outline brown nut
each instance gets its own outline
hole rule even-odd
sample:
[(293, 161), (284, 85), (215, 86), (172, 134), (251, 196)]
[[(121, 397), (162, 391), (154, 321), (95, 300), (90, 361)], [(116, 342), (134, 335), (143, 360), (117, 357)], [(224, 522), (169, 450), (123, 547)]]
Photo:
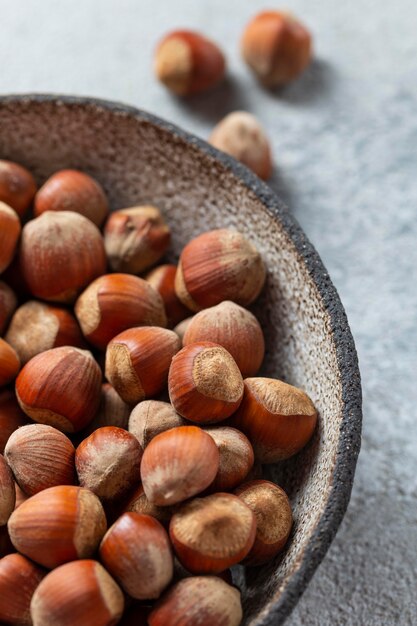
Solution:
[(136, 438), (125, 430), (115, 427), (103, 427), (96, 430), (79, 445), (76, 451), (75, 463), (80, 485), (89, 489), (94, 493), (104, 502), (109, 502), (122, 497), (140, 482), (140, 463), (142, 456), (142, 449)]
[(21, 233), (21, 225), (20, 220), (16, 212), (9, 206), (3, 202), (0, 201), (0, 274), (9, 266), (15, 255), (19, 238)]
[(243, 58), (261, 83), (268, 87), (274, 87), (284, 85), (298, 77), (310, 63), (312, 52), (312, 41), (310, 33), (302, 23), (290, 14), (276, 11), (266, 11), (260, 13), (253, 18), (246, 27), (241, 42), (241, 49)]
[(199, 576), (184, 579), (175, 584), (161, 599), (156, 605), (148, 617), (148, 626), (166, 626), (170, 624), (181, 624), (181, 626), (224, 626), (240, 626), (243, 616), (239, 590), (216, 576)]
[(59, 347), (42, 353), (34, 357), (23, 367), (16, 381), (16, 395), (22, 409), (34, 421), (50, 425), (64, 432), (72, 433), (82, 429), (92, 420), (99, 406), (102, 377), (100, 369), (90, 352), (71, 347)]
[(150, 516), (131, 512), (123, 514), (108, 530), (101, 543), (99, 551), (101, 561), (109, 572), (131, 598), (144, 600), (157, 599), (170, 583), (173, 577), (173, 559), (172, 550), (167, 532), (159, 522)]
[(75, 464), (75, 449), (71, 441), (61, 432), (53, 427), (42, 424), (30, 424), (20, 428), (11, 435), (6, 445), (4, 454), (8, 464), (12, 471), (16, 481), (25, 494), (31, 496), (47, 488), (60, 485), (72, 485), (76, 483)]
[(204, 233), (195, 238), (186, 245), (181, 254), (176, 277), (176, 292), (180, 300), (192, 311), (196, 311), (216, 305), (225, 300), (231, 300), (243, 306), (251, 304), (259, 295), (265, 282), (266, 272), (262, 258), (256, 248), (241, 234), (232, 230), (220, 229)]
[(155, 72), (158, 79), (170, 90), (181, 97), (209, 90), (215, 86), (224, 78), (226, 62), (223, 54), (217, 45), (200, 34), (196, 32), (184, 30), (170, 32), (159, 44), (155, 56)]
[(104, 240), (106, 252), (110, 266), (113, 271), (138, 274), (146, 270), (156, 263), (165, 254), (170, 242), (170, 229), (166, 224), (158, 208), (148, 205), (141, 205), (119, 210), (111, 213), (104, 230)]
[(160, 294), (164, 302), (169, 328), (176, 326), (180, 322), (189, 316), (189, 311), (179, 299), (175, 291), (175, 280), (177, 269), (176, 265), (170, 265), (166, 264), (153, 269), (146, 277), (147, 282)]
[(244, 481), (253, 466), (254, 460), (254, 453), (250, 442), (245, 435), (236, 429), (227, 426), (223, 427), (219, 427), (205, 428), (205, 430), (214, 440), (218, 448), (220, 457), (219, 468), (215, 479), (209, 488), (211, 492), (229, 491)]
[(175, 326), (173, 330), (174, 330), (179, 337), (182, 343), (185, 334), (194, 316), (190, 316)]
[(173, 428), (186, 425), (186, 421), (178, 414), (170, 403), (154, 400), (146, 400), (139, 403), (133, 410), (129, 419), (128, 429), (138, 440), (142, 448), (145, 449), (151, 440), (160, 433)]
[(166, 316), (162, 299), (158, 293), (144, 280), (138, 277), (127, 274), (109, 274), (100, 277), (88, 286), (78, 299), (75, 306), (75, 312), (84, 335), (88, 341), (98, 348), (104, 350), (111, 339), (123, 331), (138, 326), (166, 326)]
[(139, 485), (131, 495), (126, 503), (125, 503), (123, 511), (126, 512), (132, 512), (151, 516), (160, 522), (164, 526), (168, 526), (173, 513), (175, 509), (175, 506), (157, 506), (149, 501), (145, 493), (142, 485)]
[(37, 588), (33, 596), (30, 609), (33, 622), (33, 626), (113, 626), (118, 623), (122, 616), (124, 608), (124, 595), (114, 580), (98, 562), (91, 560), (81, 560), (63, 565), (48, 574)]
[(52, 569), (64, 563), (78, 559), (88, 558), (93, 555), (106, 531), (107, 525), (104, 511), (99, 499), (90, 490), (74, 486), (57, 486), (42, 491), (22, 503), (12, 514), (8, 523), (8, 529), (12, 543), (18, 551), (32, 560), (48, 569)]
[(109, 210), (107, 198), (100, 184), (92, 177), (78, 170), (67, 169), (58, 171), (49, 178), (37, 192), (34, 202), (34, 215), (37, 217), (47, 211), (69, 211), (81, 214), (100, 228), (108, 214)]
[(264, 358), (265, 344), (262, 329), (257, 319), (251, 312), (231, 301), (226, 301), (198, 313), (192, 318), (187, 326), (183, 339), (183, 346), (198, 342), (209, 341), (222, 345), (233, 357), (241, 372), (243, 377), (252, 376), (258, 372)]
[(272, 171), (272, 161), (270, 144), (265, 131), (253, 114), (243, 111), (237, 111), (229, 114), (218, 123), (213, 130), (209, 138), (209, 142), (215, 147), (232, 156), (250, 169), (262, 179), (267, 180), (271, 177)]
[(82, 289), (97, 277), (105, 273), (106, 262), (103, 239), (99, 230), (91, 221), (79, 214), (67, 211), (58, 212), (48, 211), (25, 225), (22, 232), (20, 251), (20, 259), (23, 276), (32, 294), (38, 298), (58, 302), (71, 302)]
[(257, 460), (263, 464), (274, 463), (291, 457), (304, 447), (313, 434), (317, 420), (317, 412), (311, 400), (305, 392), (293, 386), (278, 380), (262, 377), (245, 379), (244, 384), (245, 391), (241, 405), (231, 420), (231, 425), (243, 431), (251, 441)]
[(143, 488), (148, 499), (151, 503), (161, 506), (171, 505), (185, 500), (201, 492), (211, 484), (217, 473), (219, 465), (219, 453), (216, 445), (211, 437), (199, 428), (194, 426), (182, 426), (164, 432), (154, 437), (144, 451), (141, 466), (141, 475)]
[(173, 358), (169, 372), (168, 385), (171, 403), (179, 414), (189, 420), (199, 423), (214, 423), (225, 419), (235, 412), (241, 401), (243, 394), (243, 381), (242, 376), (233, 358), (227, 350), (217, 344), (209, 342), (200, 342), (186, 346)]
[(0, 560), (0, 620), (8, 624), (14, 624), (24, 626), (31, 626), (32, 622), (30, 614), (30, 604), (33, 594), (41, 581), (47, 573), (44, 570), (30, 561), (25, 557), (17, 553), (6, 556)]
[(15, 486), (12, 473), (4, 458), (0, 453), (0, 527), (6, 524), (14, 509), (16, 497)]
[(21, 409), (17, 401), (14, 391), (8, 389), (0, 390), (0, 454), (3, 454), (6, 443), (13, 432), (18, 428), (28, 423), (28, 419)]
[(35, 301), (29, 301), (18, 308), (14, 314), (5, 337), (8, 342), (17, 352), (22, 364), (26, 363), (32, 358), (38, 354), (53, 348), (64, 346), (86, 347), (78, 323), (71, 313), (66, 309)]
[(182, 505), (172, 516), (169, 530), (171, 539), (177, 556), (182, 564), (192, 573), (211, 574), (220, 572), (243, 560), (248, 554), (254, 543), (256, 531), (256, 519), (250, 508), (235, 495), (224, 493), (218, 493), (202, 498), (196, 498)]
[(127, 330), (114, 337), (107, 347), (106, 357), (105, 374), (107, 378), (125, 402), (132, 405), (161, 392), (166, 384), (170, 365), (173, 357), (180, 348), (180, 342), (178, 336), (173, 331), (157, 327), (145, 326)]
[(103, 383), (101, 390), (101, 396), (99, 408), (94, 418), (82, 433), (86, 437), (99, 428), (107, 426), (113, 426), (127, 430), (129, 417), (131, 412), (131, 407), (123, 401), (115, 389), (108, 383)]
[(17, 214), (21, 217), (25, 214), (31, 203), (36, 192), (36, 183), (31, 173), (25, 168), (13, 162), (4, 160), (0, 160), (0, 201), (7, 204), (15, 210)]
[(4, 333), (9, 321), (13, 314), (17, 306), (17, 298), (15, 294), (8, 284), (0, 280), (0, 336)]
[(235, 490), (235, 494), (242, 499), (255, 515), (257, 522), (256, 538), (251, 550), (245, 559), (244, 563), (249, 566), (262, 565), (271, 559), (283, 549), (288, 539), (292, 525), (292, 515), (291, 506), (287, 496), (283, 489), (268, 480), (256, 480), (250, 482), (246, 482)]
[(6, 385), (15, 379), (20, 369), (21, 364), (16, 351), (4, 340), (0, 338), (0, 388)]

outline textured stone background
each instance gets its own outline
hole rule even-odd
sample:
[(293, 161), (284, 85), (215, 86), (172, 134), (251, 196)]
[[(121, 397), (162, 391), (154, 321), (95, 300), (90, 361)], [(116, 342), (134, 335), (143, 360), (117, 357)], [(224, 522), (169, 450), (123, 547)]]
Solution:
[[(417, 10), (415, 0), (398, 0), (394, 3), (360, 0), (338, 3), (333, 0), (288, 0), (285, 4), (304, 19), (316, 36), (316, 60), (304, 77), (280, 94), (263, 93), (256, 85), (239, 59), (237, 42), (243, 25), (254, 12), (272, 3), (236, 0), (184, 0), (151, 2), (143, 0), (19, 0), (0, 0), (0, 93), (33, 92), (57, 92), (98, 96), (134, 104), (167, 118), (206, 138), (216, 119), (237, 107), (255, 112), (267, 128), (273, 144), (277, 167), (272, 186), (281, 194), (318, 249), (344, 301), (358, 348), (364, 388), (364, 429), (363, 444), (350, 508), (335, 542), (287, 624), (294, 626), (361, 625), (365, 626), (417, 624), (416, 587), (417, 503), (417, 390), (417, 220)], [(184, 103), (171, 98), (152, 78), (152, 51), (158, 37), (170, 28), (184, 26), (200, 28), (221, 43), (228, 53), (231, 79), (216, 93)]]

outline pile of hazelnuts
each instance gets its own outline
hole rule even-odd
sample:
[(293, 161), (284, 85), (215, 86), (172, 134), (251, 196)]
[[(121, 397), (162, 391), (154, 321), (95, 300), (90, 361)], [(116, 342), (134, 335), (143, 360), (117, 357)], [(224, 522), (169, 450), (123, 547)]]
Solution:
[[(287, 495), (279, 486), (262, 478), (262, 464), (277, 463), (297, 453), (311, 438), (318, 415), (306, 393), (281, 381), (257, 376), (264, 357), (264, 335), (257, 318), (248, 310), (263, 288), (266, 272), (260, 253), (241, 233), (226, 229), (208, 231), (191, 240), (182, 250), (178, 265), (157, 265), (169, 248), (170, 231), (158, 207), (140, 205), (111, 212), (101, 184), (85, 173), (74, 170), (57, 171), (38, 189), (31, 173), (16, 163), (0, 160), (0, 331), (0, 467), (0, 623), (42, 626), (109, 626), (117, 623), (156, 626), (237, 626), (243, 617), (239, 590), (233, 583), (230, 568), (235, 565), (260, 566), (283, 550), (292, 528), (292, 511)], [(26, 220), (32, 207), (33, 219)]]

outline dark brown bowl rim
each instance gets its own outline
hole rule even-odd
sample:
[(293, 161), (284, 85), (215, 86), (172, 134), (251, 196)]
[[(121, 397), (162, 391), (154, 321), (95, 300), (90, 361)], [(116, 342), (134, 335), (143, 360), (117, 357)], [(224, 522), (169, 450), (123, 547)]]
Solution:
[(61, 102), (70, 106), (100, 108), (148, 122), (172, 134), (219, 161), (238, 178), (262, 203), (270, 214), (279, 221), (296, 248), (317, 288), (329, 317), (335, 346), (342, 393), (343, 415), (330, 492), (325, 508), (304, 550), (297, 570), (290, 576), (283, 592), (269, 602), (267, 611), (257, 621), (257, 626), (270, 626), (281, 623), (291, 612), (326, 553), (341, 523), (349, 502), (361, 439), (362, 409), (361, 383), (355, 344), (350, 330), (345, 311), (338, 294), (317, 252), (304, 233), (297, 221), (283, 202), (270, 188), (248, 169), (231, 157), (216, 149), (200, 138), (154, 115), (134, 107), (111, 101), (90, 97), (49, 94), (17, 94), (0, 96), (0, 106), (21, 103)]

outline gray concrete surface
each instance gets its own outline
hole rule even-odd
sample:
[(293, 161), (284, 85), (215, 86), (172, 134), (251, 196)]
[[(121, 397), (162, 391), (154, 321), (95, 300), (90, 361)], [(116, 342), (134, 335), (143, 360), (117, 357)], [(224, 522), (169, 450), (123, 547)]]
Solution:
[[(417, 11), (415, 0), (397, 0), (394, 4), (367, 0), (338, 3), (331, 0), (288, 0), (285, 4), (304, 19), (316, 35), (316, 59), (304, 77), (278, 95), (259, 90), (239, 58), (237, 42), (243, 25), (253, 13), (271, 3), (235, 0), (185, 0), (152, 2), (141, 0), (0, 0), (0, 93), (29, 92), (59, 92), (97, 96), (132, 103), (167, 118), (205, 138), (218, 118), (236, 107), (254, 112), (267, 128), (272, 141), (277, 166), (272, 186), (282, 195), (321, 254), (345, 304), (359, 352), (364, 391), (364, 429), (363, 444), (350, 508), (335, 542), (287, 624), (294, 626), (362, 625), (371, 626), (416, 624), (417, 477), (417, 381), (417, 217)], [(180, 26), (199, 28), (222, 44), (229, 58), (230, 80), (219, 92), (186, 103), (173, 99), (152, 77), (152, 53), (156, 40), (169, 29)]]

